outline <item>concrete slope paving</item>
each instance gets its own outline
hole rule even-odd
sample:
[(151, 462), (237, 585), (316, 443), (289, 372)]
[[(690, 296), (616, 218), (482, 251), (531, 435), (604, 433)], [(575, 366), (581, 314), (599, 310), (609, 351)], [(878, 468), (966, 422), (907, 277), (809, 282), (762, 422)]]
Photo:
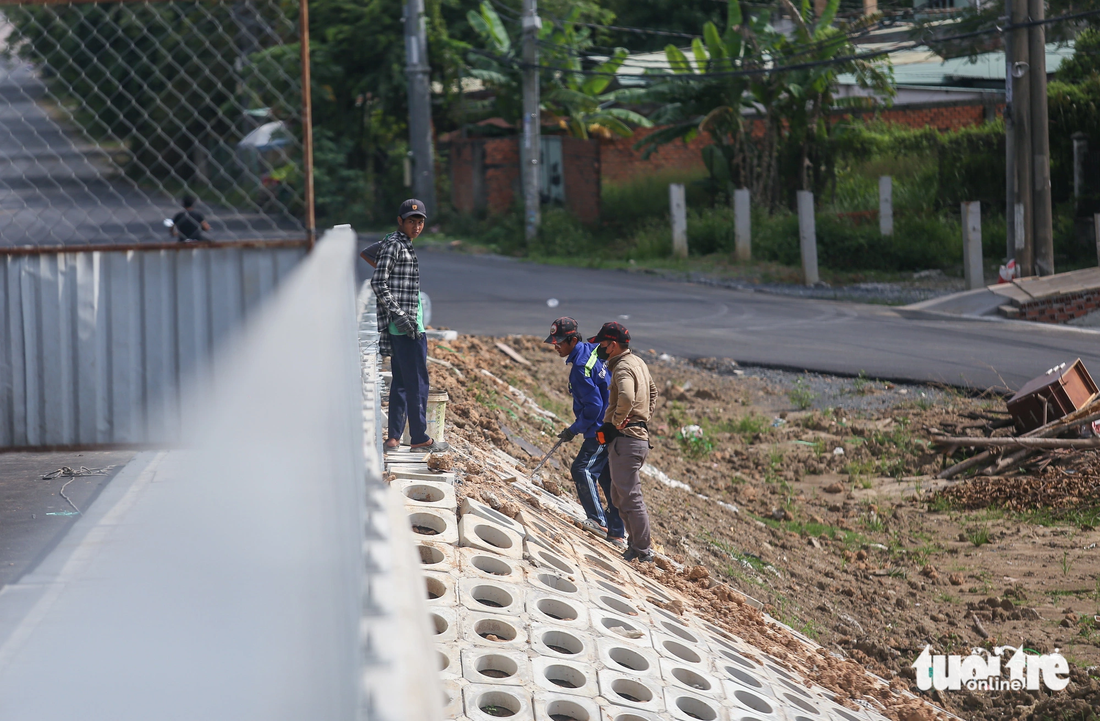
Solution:
[[(578, 319), (583, 333), (595, 332), (604, 321), (619, 320), (629, 328), (638, 347), (689, 357), (727, 357), (745, 363), (842, 374), (865, 374), (886, 379), (942, 383), (975, 388), (1004, 387), (1014, 389), (1058, 363), (1079, 358), (1100, 374), (1100, 336), (1090, 332), (1060, 327), (991, 321), (906, 319), (889, 307), (795, 298), (706, 287), (662, 280), (641, 274), (550, 266), (490, 256), (477, 256), (428, 249), (421, 252), (422, 287), (433, 299), (433, 324), (472, 334), (546, 334), (553, 319), (567, 314)], [(549, 298), (558, 300), (556, 307), (548, 307)]]

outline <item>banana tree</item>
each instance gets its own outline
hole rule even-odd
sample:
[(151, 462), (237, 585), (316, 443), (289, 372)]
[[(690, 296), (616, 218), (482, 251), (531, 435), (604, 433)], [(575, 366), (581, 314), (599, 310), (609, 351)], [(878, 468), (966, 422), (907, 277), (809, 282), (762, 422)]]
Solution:
[[(633, 133), (631, 125), (650, 127), (652, 122), (641, 114), (618, 106), (621, 99), (630, 96), (621, 90), (608, 90), (614, 75), (629, 55), (625, 49), (617, 48), (608, 59), (591, 68), (585, 68), (581, 62), (593, 45), (588, 28), (579, 25), (580, 10), (574, 7), (559, 23), (543, 23), (538, 40), (542, 57), (540, 76), (541, 107), (559, 117), (563, 129), (572, 137), (587, 139), (593, 134), (604, 136), (612, 134), (628, 137)], [(471, 75), (480, 79), (494, 91), (493, 107), (505, 118), (513, 121), (520, 117), (522, 110), (520, 70), (516, 52), (518, 43), (514, 43), (493, 7), (485, 0), (480, 5), (479, 12), (471, 11), (467, 15), (470, 25), (482, 38), (484, 50), (471, 50), (469, 57)]]

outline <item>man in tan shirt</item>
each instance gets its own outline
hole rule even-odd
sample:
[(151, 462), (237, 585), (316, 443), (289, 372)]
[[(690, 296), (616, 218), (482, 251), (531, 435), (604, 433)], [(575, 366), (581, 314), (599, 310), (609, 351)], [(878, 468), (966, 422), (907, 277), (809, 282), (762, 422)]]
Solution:
[(653, 561), (648, 514), (641, 491), (640, 472), (650, 448), (647, 424), (655, 410), (658, 393), (645, 362), (629, 350), (630, 334), (620, 323), (610, 322), (605, 324), (589, 342), (598, 343), (597, 357), (605, 360), (612, 374), (609, 390), (609, 404), (600, 431), (607, 443), (611, 480), (611, 495), (626, 528), (629, 547), (623, 555), (624, 560)]

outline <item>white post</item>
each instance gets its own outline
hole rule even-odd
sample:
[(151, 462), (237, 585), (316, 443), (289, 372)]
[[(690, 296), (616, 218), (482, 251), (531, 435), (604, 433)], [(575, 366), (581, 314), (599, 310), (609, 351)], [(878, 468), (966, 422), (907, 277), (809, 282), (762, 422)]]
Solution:
[(673, 245), (673, 256), (682, 259), (687, 257), (688, 249), (685, 189), (683, 184), (669, 184), (670, 208)]
[(751, 204), (750, 191), (746, 188), (734, 190), (735, 241), (735, 257), (737, 261), (746, 262), (751, 261)]
[(1100, 265), (1100, 213), (1093, 215), (1094, 223), (1094, 235), (1098, 260), (1098, 265)]
[(979, 289), (985, 287), (982, 253), (980, 202), (964, 202), (961, 207), (962, 211), (962, 216), (964, 251), (964, 274), (968, 290)]
[(1025, 207), (1023, 203), (1014, 203), (1014, 215), (1013, 219), (1015, 251), (1014, 258), (1019, 257), (1025, 248), (1026, 233), (1024, 228), (1025, 214)]
[(893, 235), (894, 230), (892, 196), (892, 180), (891, 176), (880, 176), (879, 181), (879, 211), (880, 233), (885, 236)]
[(799, 190), (797, 194), (797, 204), (799, 224), (801, 253), (805, 284), (811, 287), (819, 282), (813, 195), (811, 191)]

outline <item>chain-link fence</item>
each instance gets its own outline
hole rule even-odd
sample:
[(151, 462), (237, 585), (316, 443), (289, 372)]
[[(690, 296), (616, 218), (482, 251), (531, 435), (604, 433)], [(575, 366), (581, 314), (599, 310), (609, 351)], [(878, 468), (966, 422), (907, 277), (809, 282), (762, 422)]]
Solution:
[[(301, 73), (297, 0), (213, 0), (149, 2), (38, 2), (24, 4), (0, 2), (0, 246), (161, 243), (193, 236), (216, 241), (305, 239), (305, 175), (302, 147)], [(190, 213), (182, 206), (194, 198)]]

